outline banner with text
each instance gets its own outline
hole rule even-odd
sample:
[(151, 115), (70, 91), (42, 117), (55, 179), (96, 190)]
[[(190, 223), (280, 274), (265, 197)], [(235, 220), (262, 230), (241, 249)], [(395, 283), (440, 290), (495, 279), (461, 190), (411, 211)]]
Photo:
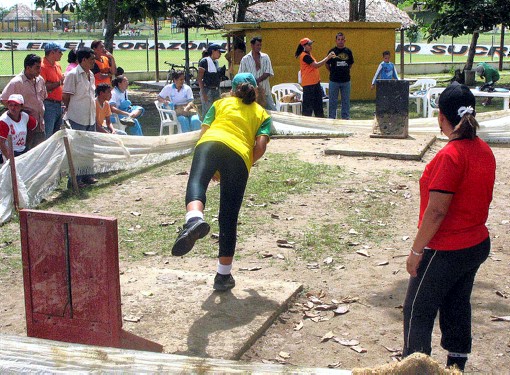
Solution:
[[(43, 50), (46, 44), (51, 42), (56, 43), (67, 49), (76, 49), (84, 46), (90, 47), (92, 40), (62, 40), (58, 41), (42, 40), (0, 40), (0, 51), (5, 50), (32, 51)], [(418, 55), (459, 56), (467, 56), (469, 48), (469, 44), (434, 44), (419, 43), (415, 44), (404, 44), (403, 48), (405, 53)], [(148, 49), (152, 50), (156, 47), (154, 41), (134, 40), (119, 40), (114, 43), (114, 50), (144, 50)], [(500, 53), (500, 47), (488, 45), (477, 45), (475, 55), (488, 57), (495, 56), (499, 57)], [(160, 41), (158, 44), (158, 50), (185, 50), (185, 43), (181, 40), (170, 40), (168, 41)], [(207, 48), (208, 43), (215, 43), (219, 44), (226, 50), (227, 42), (220, 40), (198, 41), (189, 41), (188, 45), (190, 50), (196, 50), (201, 51)], [(503, 46), (502, 56), (510, 56), (510, 46)], [(402, 46), (398, 42), (395, 46), (395, 52), (400, 53)]]

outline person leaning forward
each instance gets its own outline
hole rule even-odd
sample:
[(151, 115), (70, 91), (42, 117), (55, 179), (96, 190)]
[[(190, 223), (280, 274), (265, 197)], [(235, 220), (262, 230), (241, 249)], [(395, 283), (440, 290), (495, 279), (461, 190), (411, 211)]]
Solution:
[(10, 82), (5, 87), (2, 92), (1, 97), (2, 102), (7, 108), (7, 101), (12, 94), (19, 94), (23, 96), (24, 102), (23, 111), (35, 118), (38, 124), (36, 132), (44, 133), (45, 128), (44, 121), (44, 100), (47, 96), (47, 92), (44, 80), (40, 75), (41, 67), (41, 57), (34, 54), (28, 54), (24, 60), (24, 71), (12, 78)]
[(66, 49), (55, 43), (51, 42), (44, 45), (45, 53), (41, 66), (41, 77), (44, 79), (48, 95), (44, 102), (45, 111), (44, 115), (45, 127), (45, 138), (47, 139), (60, 129), (62, 122), (62, 89), (64, 78), (61, 67), (58, 61), (60, 61), (63, 53)]

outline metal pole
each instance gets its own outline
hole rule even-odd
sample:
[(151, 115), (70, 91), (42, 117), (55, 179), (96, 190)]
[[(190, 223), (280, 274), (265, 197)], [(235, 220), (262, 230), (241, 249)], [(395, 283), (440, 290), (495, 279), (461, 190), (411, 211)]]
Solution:
[(150, 70), (149, 53), (149, 49), (148, 38), (146, 38), (146, 68), (148, 73)]
[(504, 41), (505, 27), (503, 24), (501, 28), (500, 43), (499, 64), (498, 68), (501, 72), (503, 68), (504, 45)]
[(10, 133), (8, 136), (8, 146), (10, 150), (10, 157), (9, 155), (10, 166), (11, 178), (13, 194), (13, 203), (14, 207), (17, 212), (19, 211), (19, 203), (18, 188), (16, 174), (14, 155), (13, 145), (12, 141), (12, 137)]
[(10, 40), (11, 44), (11, 61), (12, 75), (16, 74), (14, 72), (14, 54), (13, 39)]
[(403, 79), (405, 74), (404, 71), (405, 61), (404, 46), (405, 38), (404, 31), (402, 28), (400, 31), (400, 64), (401, 78)]

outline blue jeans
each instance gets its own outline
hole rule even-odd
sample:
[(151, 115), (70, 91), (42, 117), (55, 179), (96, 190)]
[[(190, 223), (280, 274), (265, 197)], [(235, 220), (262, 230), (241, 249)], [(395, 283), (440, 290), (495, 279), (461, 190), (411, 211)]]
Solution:
[(61, 103), (53, 101), (44, 100), (45, 114), (44, 112), (45, 130), (45, 139), (49, 138), (55, 133), (59, 130), (62, 124), (62, 110)]
[(207, 101), (205, 101), (202, 95), (200, 95), (201, 99), (202, 109), (202, 117), (205, 118), (205, 116), (210, 107), (212, 106), (213, 102), (220, 98), (220, 89), (218, 88), (209, 88), (205, 87), (207, 97)]
[(340, 92), (341, 98), (341, 119), (350, 119), (350, 103), (351, 81), (342, 83), (330, 81), (329, 84), (329, 118), (335, 119), (336, 117), (338, 105), (338, 96)]
[(182, 132), (188, 132), (196, 130), (200, 130), (202, 122), (200, 120), (198, 115), (195, 115), (188, 117), (180, 115), (181, 116), (177, 116), (177, 118), (180, 124), (181, 124)]

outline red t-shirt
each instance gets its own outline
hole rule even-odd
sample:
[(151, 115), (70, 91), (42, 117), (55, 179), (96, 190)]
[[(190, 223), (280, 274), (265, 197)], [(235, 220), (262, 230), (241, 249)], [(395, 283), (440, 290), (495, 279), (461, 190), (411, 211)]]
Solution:
[(485, 225), (488, 215), (489, 206), (492, 200), (496, 165), (495, 158), (489, 146), (479, 138), (471, 140), (452, 140), (442, 149), (426, 167), (420, 181), (420, 215), (418, 227), (421, 225), (424, 212), (428, 204), (430, 190), (454, 194), (447, 213), (437, 232), (427, 246), (435, 250), (457, 250), (477, 245), (488, 237), (488, 230)]

